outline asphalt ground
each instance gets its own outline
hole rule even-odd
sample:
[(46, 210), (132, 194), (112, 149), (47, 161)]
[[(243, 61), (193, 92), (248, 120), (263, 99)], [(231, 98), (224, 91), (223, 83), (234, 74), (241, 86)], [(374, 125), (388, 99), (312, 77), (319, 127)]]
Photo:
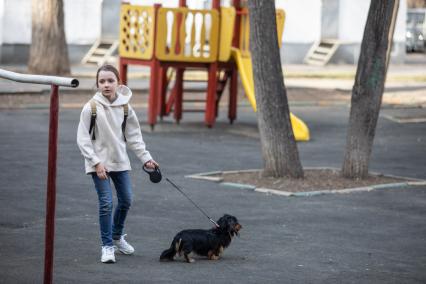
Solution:
[[(145, 140), (154, 158), (160, 163), (164, 175), (180, 186), (189, 196), (215, 219), (227, 213), (237, 216), (243, 227), (240, 237), (235, 239), (219, 261), (209, 261), (199, 258), (192, 265), (181, 261), (161, 264), (158, 260), (160, 253), (169, 246), (174, 235), (182, 229), (197, 228), (208, 228), (212, 225), (189, 201), (167, 183), (152, 184), (131, 152), (134, 201), (126, 225), (127, 240), (137, 249), (133, 256), (117, 255), (117, 263), (108, 265), (100, 263), (100, 244), (96, 194), (90, 177), (84, 174), (83, 161), (76, 144), (76, 131), (80, 110), (61, 108), (60, 112), (58, 157), (54, 283), (317, 283), (426, 283), (426, 186), (381, 189), (369, 192), (291, 198), (222, 186), (216, 183), (184, 178), (190, 174), (220, 170), (237, 170), (261, 168), (262, 162), (255, 115), (248, 106), (240, 106), (235, 124), (229, 125), (223, 112), (214, 128), (208, 129), (203, 126), (202, 114), (185, 114), (180, 126), (167, 117), (152, 133), (146, 123), (146, 108), (138, 109)], [(2, 210), (0, 217), (0, 283), (41, 283), (43, 278), (44, 233), (47, 165), (48, 109), (0, 110), (0, 180), (0, 202)], [(426, 122), (400, 123), (388, 117), (408, 115), (419, 109), (403, 108), (384, 108), (381, 113), (377, 128), (370, 169), (380, 173), (426, 179)], [(312, 141), (298, 144), (303, 167), (340, 167), (342, 162), (349, 108), (343, 105), (333, 106), (293, 106), (291, 110), (310, 126)]]

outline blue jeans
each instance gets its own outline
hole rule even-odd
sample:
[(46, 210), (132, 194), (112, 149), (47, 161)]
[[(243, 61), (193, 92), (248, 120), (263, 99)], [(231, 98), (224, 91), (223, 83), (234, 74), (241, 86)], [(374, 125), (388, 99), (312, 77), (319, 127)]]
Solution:
[[(129, 171), (121, 171), (119, 172), (108, 172), (108, 179), (104, 180), (99, 178), (96, 173), (92, 173), (92, 176), (98, 196), (99, 204), (99, 218), (101, 238), (103, 246), (113, 246), (113, 239), (115, 240), (120, 238), (122, 234), (126, 217), (132, 201), (132, 193), (130, 176)], [(114, 216), (112, 218), (113, 202), (113, 197), (111, 183), (111, 179), (114, 184), (117, 194), (118, 202), (114, 212)]]

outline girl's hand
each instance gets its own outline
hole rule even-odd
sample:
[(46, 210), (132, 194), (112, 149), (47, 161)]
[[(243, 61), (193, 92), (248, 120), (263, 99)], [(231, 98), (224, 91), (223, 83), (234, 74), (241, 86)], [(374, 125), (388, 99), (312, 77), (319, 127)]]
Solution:
[(99, 163), (95, 166), (97, 175), (100, 179), (106, 179), (108, 178), (107, 173), (107, 169), (100, 163)]
[(159, 167), (159, 165), (156, 161), (152, 160), (150, 160), (144, 164), (145, 167), (151, 169), (156, 169), (154, 168)]

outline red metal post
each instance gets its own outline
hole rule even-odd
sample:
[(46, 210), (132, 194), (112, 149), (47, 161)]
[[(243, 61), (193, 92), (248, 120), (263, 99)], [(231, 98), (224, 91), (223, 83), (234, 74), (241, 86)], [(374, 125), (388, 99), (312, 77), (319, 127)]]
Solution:
[(234, 7), (236, 10), (236, 15), (235, 19), (234, 32), (232, 42), (232, 46), (235, 47), (239, 48), (240, 43), (239, 42), (240, 36), (240, 32), (241, 26), (240, 28), (241, 22), (241, 17), (240, 13), (241, 9), (241, 5), (240, 0), (234, 0), (233, 3)]
[(153, 128), (156, 123), (157, 113), (158, 109), (157, 105), (158, 97), (158, 84), (159, 63), (158, 59), (154, 58), (151, 65), (150, 72), (150, 86), (148, 102), (148, 124)]
[(220, 10), (220, 0), (213, 0), (212, 5), (212, 9), (215, 9)]
[(229, 102), (228, 117), (230, 121), (231, 125), (236, 118), (237, 108), (237, 102), (238, 80), (237, 69), (233, 66), (231, 73), (229, 85)]
[(119, 61), (119, 73), (121, 77), (121, 84), (126, 85), (127, 85), (127, 76), (128, 66), (124, 59), (123, 60), (120, 56)]
[(53, 267), (54, 245), (55, 221), (56, 186), (56, 171), (57, 151), (58, 129), (58, 114), (59, 108), (58, 89), (58, 85), (52, 85), (51, 89), (50, 108), (49, 135), (48, 165), (47, 189), (46, 210), (45, 246), (44, 284), (48, 284), (52, 283), (53, 275)]
[(166, 115), (166, 105), (167, 89), (168, 83), (167, 72), (168, 68), (166, 67), (160, 66), (158, 86), (159, 94), (158, 109), (158, 113), (161, 119), (162, 117)]
[(178, 124), (182, 117), (182, 113), (183, 95), (183, 79), (184, 69), (180, 68), (177, 68), (176, 71), (175, 92), (174, 116), (174, 117)]
[[(185, 68), (176, 68), (176, 78), (174, 90), (174, 117), (177, 123), (179, 123), (182, 117), (182, 113), (183, 107), (182, 108), (183, 100), (183, 75), (185, 71)], [(178, 28), (177, 29), (178, 32), (176, 45), (177, 44), (178, 46), (180, 35), (179, 37), (180, 27), (183, 23), (182, 14), (178, 14), (176, 20)], [(179, 7), (187, 7), (187, 5), (186, 0), (179, 0)], [(176, 48), (176, 52), (177, 54), (180, 50)]]
[[(238, 89), (238, 72), (235, 62), (233, 65), (229, 88), (229, 103), (228, 116), (231, 124), (236, 118), (237, 111)], [(232, 42), (232, 46), (238, 48), (240, 44), (239, 41), (240, 37), (241, 21), (241, 17), (240, 13), (241, 9), (241, 0), (233, 0), (233, 5), (236, 10), (236, 15), (235, 19), (234, 32)]]
[[(158, 82), (160, 67), (159, 61), (156, 57), (155, 53), (156, 47), (155, 43), (156, 39), (154, 38), (153, 46), (154, 54), (151, 61), (150, 68), (150, 86), (148, 104), (148, 122), (153, 130), (156, 121), (158, 112), (158, 107), (157, 105), (159, 93), (158, 90), (159, 85)], [(157, 20), (158, 11), (161, 6), (160, 4), (154, 4), (155, 13), (155, 17), (154, 30), (154, 35), (156, 35), (158, 21)]]
[(217, 79), (218, 63), (214, 62), (210, 64), (208, 72), (208, 84), (207, 91), (206, 106), (205, 119), (205, 123), (208, 127), (212, 127), (215, 121), (216, 115), (216, 109), (217, 87)]
[[(215, 121), (217, 110), (216, 111), (217, 88), (217, 80), (218, 64), (217, 60), (209, 65), (208, 74), (208, 84), (207, 91), (206, 106), (205, 119), (205, 123), (208, 127), (212, 127)], [(214, 0), (212, 3), (212, 9), (216, 9), (220, 13), (220, 0)]]

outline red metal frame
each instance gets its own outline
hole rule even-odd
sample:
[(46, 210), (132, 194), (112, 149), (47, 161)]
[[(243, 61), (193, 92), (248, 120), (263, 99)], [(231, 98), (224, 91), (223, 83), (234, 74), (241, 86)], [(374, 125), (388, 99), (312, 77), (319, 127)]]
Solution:
[(53, 267), (54, 243), (55, 221), (56, 188), (56, 173), (57, 151), (58, 129), (58, 114), (59, 108), (58, 89), (58, 85), (52, 85), (51, 89), (50, 110), (49, 133), (48, 169), (47, 184), (46, 211), (45, 243), (45, 252), (44, 275), (44, 284), (52, 283)]
[[(148, 101), (148, 123), (153, 129), (157, 121), (157, 116), (163, 117), (169, 114), (173, 110), (175, 120), (179, 123), (182, 118), (183, 92), (184, 72), (189, 68), (206, 69), (208, 73), (208, 79), (206, 96), (205, 117), (205, 125), (211, 128), (214, 124), (218, 113), (219, 101), (225, 86), (218, 85), (219, 76), (218, 75), (220, 71), (226, 71), (226, 81), (220, 83), (225, 84), (229, 80), (229, 102), (228, 117), (231, 123), (236, 119), (237, 107), (238, 77), (237, 67), (234, 62), (229, 62), (225, 63), (216, 61), (211, 63), (191, 62), (180, 62), (160, 61), (154, 56), (148, 60), (133, 59), (120, 57), (119, 64), (119, 68), (122, 83), (127, 85), (127, 75), (128, 65), (146, 65), (150, 67), (150, 85)], [(167, 99), (167, 89), (168, 85), (167, 70), (170, 68), (175, 69), (176, 73), (175, 83), (170, 93)], [(236, 20), (235, 30), (232, 45), (239, 46), (239, 20)], [(212, 9), (217, 9), (220, 13), (220, 0), (214, 0), (212, 3)], [(186, 7), (186, 0), (179, 0), (179, 7)], [(238, 11), (240, 8), (240, 1), (234, 0), (234, 5)], [(154, 5), (156, 15), (161, 5)], [(154, 28), (154, 34), (156, 34), (157, 22)], [(154, 41), (154, 51), (155, 49), (155, 39)], [(237, 19), (240, 19), (237, 13)]]

